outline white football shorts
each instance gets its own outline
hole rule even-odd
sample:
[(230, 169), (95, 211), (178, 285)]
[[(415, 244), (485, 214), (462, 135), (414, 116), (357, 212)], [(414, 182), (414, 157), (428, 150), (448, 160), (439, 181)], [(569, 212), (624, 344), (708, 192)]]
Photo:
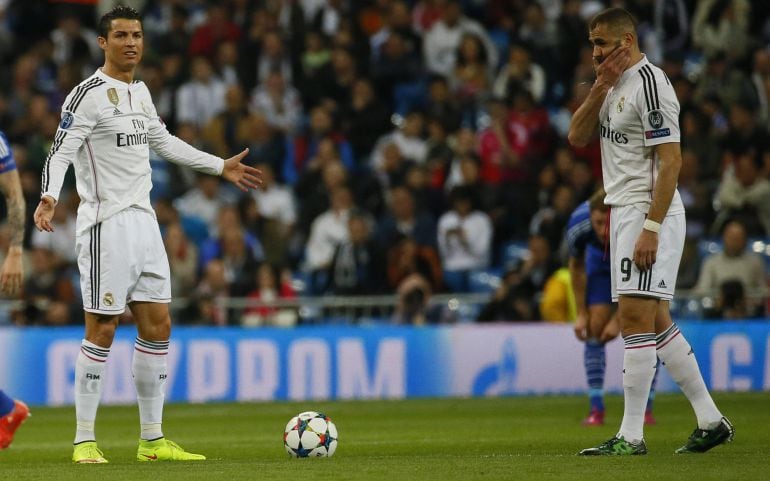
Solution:
[(157, 221), (153, 215), (141, 209), (129, 208), (94, 226), (83, 234), (76, 237), (76, 247), (84, 311), (108, 315), (124, 313), (127, 302), (138, 301), (165, 303), (171, 302), (170, 275), (169, 264)]
[(617, 302), (619, 295), (629, 295), (651, 297), (667, 300), (673, 299), (685, 238), (685, 212), (669, 215), (664, 218), (658, 238), (658, 249), (655, 263), (652, 268), (646, 272), (639, 271), (633, 261), (634, 248), (646, 217), (645, 213), (632, 205), (626, 206), (612, 206), (610, 218), (610, 251), (612, 295), (613, 302)]

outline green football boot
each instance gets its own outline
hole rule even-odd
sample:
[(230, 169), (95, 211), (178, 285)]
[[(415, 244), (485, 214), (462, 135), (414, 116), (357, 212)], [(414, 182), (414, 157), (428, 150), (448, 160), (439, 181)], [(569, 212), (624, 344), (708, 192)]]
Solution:
[(636, 444), (627, 441), (622, 437), (614, 437), (595, 447), (581, 450), (577, 455), (586, 456), (638, 455), (647, 455), (647, 448), (645, 443), (643, 440)]
[(104, 457), (102, 451), (97, 446), (96, 441), (85, 441), (74, 445), (74, 449), (72, 459), (73, 463), (84, 464), (103, 464), (108, 462)]
[(174, 442), (163, 438), (152, 440), (153, 441), (140, 440), (137, 455), (137, 461), (189, 461), (206, 460), (205, 456), (199, 454), (187, 453), (184, 449)]
[(734, 428), (727, 418), (723, 417), (718, 425), (712, 429), (704, 430), (697, 428), (693, 431), (685, 445), (675, 451), (676, 454), (703, 453), (721, 444), (727, 443), (733, 440), (735, 432)]

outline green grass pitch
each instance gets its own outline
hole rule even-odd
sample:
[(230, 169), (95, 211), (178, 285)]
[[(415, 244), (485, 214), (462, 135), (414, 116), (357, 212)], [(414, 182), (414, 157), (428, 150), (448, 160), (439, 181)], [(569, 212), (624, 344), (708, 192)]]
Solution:
[[(770, 393), (717, 394), (714, 398), (736, 427), (736, 441), (701, 455), (673, 455), (694, 428), (694, 416), (682, 395), (659, 395), (654, 406), (659, 425), (646, 428), (649, 456), (621, 458), (585, 458), (574, 455), (580, 449), (603, 441), (616, 433), (622, 412), (622, 399), (618, 396), (608, 397), (607, 426), (588, 428), (579, 425), (588, 401), (578, 396), (520, 397), (485, 399), (424, 399), (420, 400), (187, 405), (175, 404), (166, 407), (164, 433), (191, 451), (209, 456), (205, 462), (148, 464), (135, 462), (138, 429), (137, 407), (101, 407), (97, 425), (98, 440), (110, 465), (73, 465), (70, 461), (74, 422), (74, 408), (36, 408), (10, 448), (0, 452), (0, 480), (111, 481), (134, 480), (420, 480), (614, 480), (770, 480)], [(290, 459), (282, 447), (282, 432), (287, 421), (302, 410), (325, 411), (338, 425), (341, 440), (334, 458)]]

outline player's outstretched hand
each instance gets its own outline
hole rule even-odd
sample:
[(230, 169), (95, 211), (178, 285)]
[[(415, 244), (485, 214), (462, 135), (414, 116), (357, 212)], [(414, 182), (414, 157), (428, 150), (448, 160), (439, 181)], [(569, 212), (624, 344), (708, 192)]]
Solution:
[(262, 184), (261, 171), (252, 167), (241, 163), (241, 161), (248, 153), (250, 149), (246, 148), (240, 153), (226, 160), (225, 161), (222, 173), (222, 177), (234, 184), (243, 191), (247, 191), (250, 189), (256, 189)]
[(53, 198), (44, 195), (41, 199), (35, 211), (33, 219), (35, 224), (39, 231), (53, 232), (54, 230), (52, 220), (55, 210), (55, 202)]

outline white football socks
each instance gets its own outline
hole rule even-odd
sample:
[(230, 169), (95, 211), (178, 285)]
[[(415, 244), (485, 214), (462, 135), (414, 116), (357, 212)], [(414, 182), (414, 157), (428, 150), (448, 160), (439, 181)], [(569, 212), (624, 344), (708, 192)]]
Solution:
[(691, 404), (696, 416), (699, 429), (712, 429), (718, 425), (723, 416), (716, 406), (705, 384), (696, 359), (691, 347), (676, 325), (672, 324), (667, 330), (657, 336), (657, 355), (665, 366), (674, 380), (679, 386)]
[(132, 366), (132, 371), (137, 394), (137, 398), (140, 416), (141, 432), (141, 440), (153, 440), (163, 437), (162, 428), (162, 419), (167, 373), (167, 358), (169, 341), (147, 341), (136, 337)]
[(81, 348), (76, 361), (75, 372), (75, 400), (77, 427), (74, 444), (95, 440), (94, 428), (96, 415), (100, 400), (103, 382), (105, 363), (111, 349), (100, 347), (84, 339), (81, 344)]
[(654, 333), (645, 333), (625, 336), (624, 341), (625, 346), (623, 368), (624, 412), (623, 418), (618, 436), (632, 443), (637, 443), (643, 440), (644, 415), (652, 382), (656, 368), (656, 346)]

